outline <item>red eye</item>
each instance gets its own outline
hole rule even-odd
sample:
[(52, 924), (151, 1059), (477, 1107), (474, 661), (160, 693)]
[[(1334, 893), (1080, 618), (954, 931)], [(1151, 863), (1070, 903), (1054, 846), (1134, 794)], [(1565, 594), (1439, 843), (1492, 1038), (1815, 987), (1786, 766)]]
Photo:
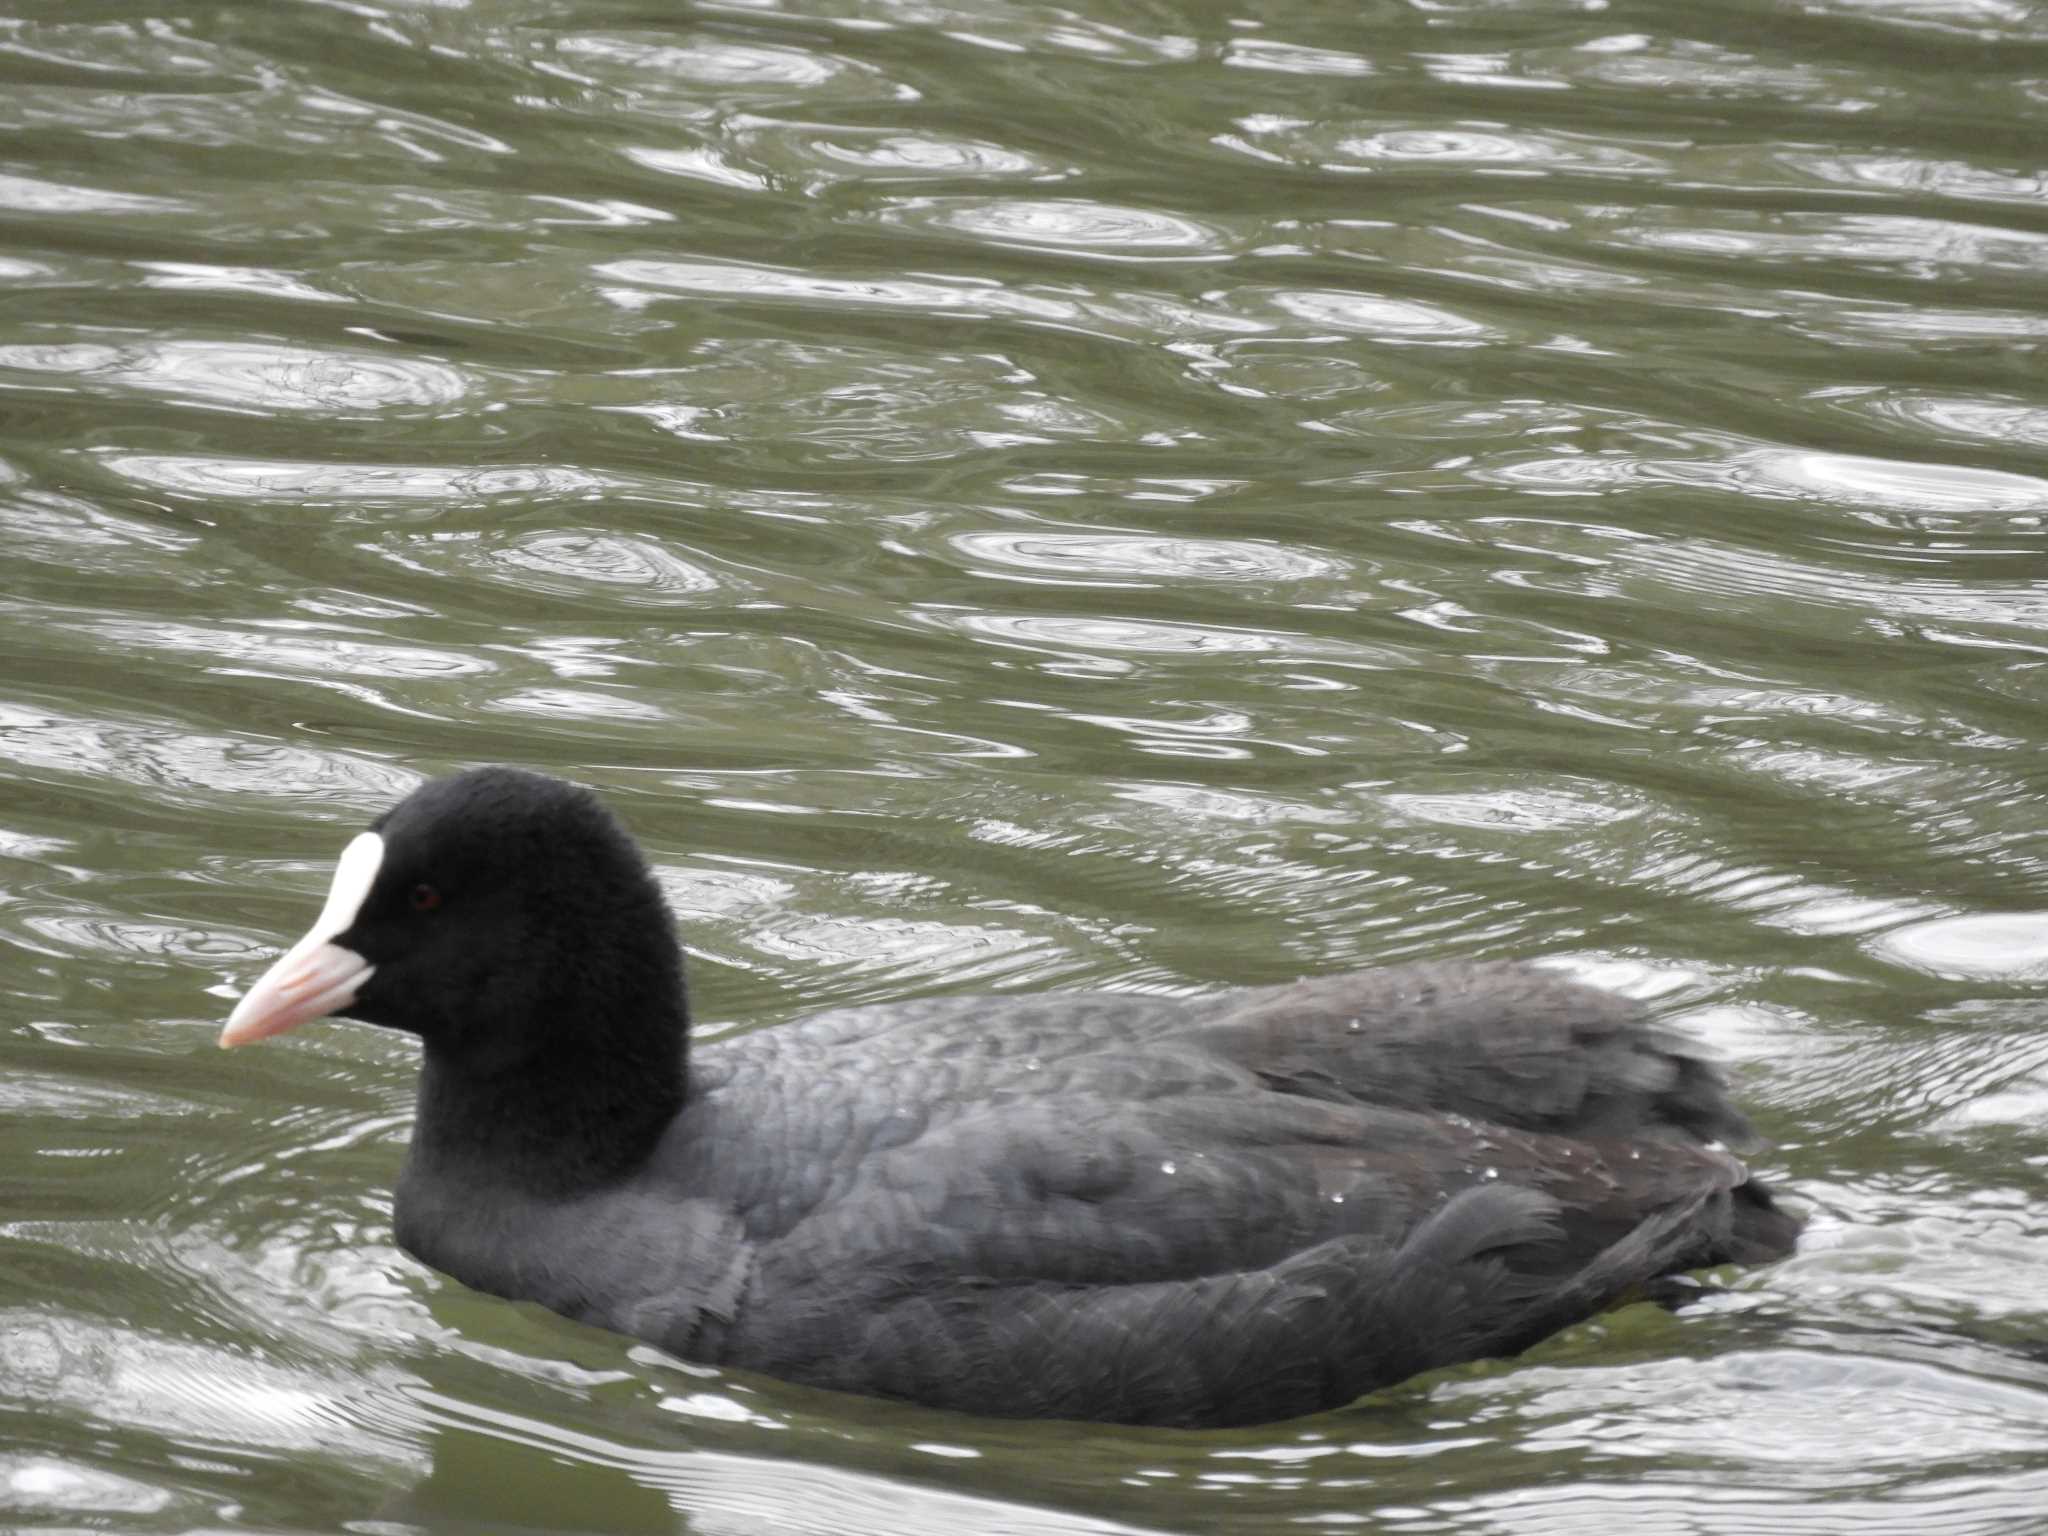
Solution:
[(441, 904), (441, 897), (438, 889), (429, 884), (421, 883), (413, 887), (410, 893), (410, 904), (414, 911), (424, 912), (436, 909)]

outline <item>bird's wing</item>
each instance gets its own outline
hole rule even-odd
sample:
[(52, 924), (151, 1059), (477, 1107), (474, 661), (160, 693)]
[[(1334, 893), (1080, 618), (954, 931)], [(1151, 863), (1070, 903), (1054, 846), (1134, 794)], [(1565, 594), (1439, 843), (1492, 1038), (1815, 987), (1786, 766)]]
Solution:
[(733, 1365), (981, 1411), (1210, 1422), (1310, 1411), (1435, 1364), (1526, 1343), (1659, 1272), (1709, 1258), (1741, 1165), (1704, 1147), (1677, 1144), (1606, 1148), (1509, 1130), (1479, 1137), (1457, 1122), (1375, 1106), (1240, 1090), (1229, 1094), (1173, 1093), (1142, 1100), (1069, 1096), (996, 1105), (867, 1161), (864, 1177), (775, 1238), (757, 1243), (748, 1293), (721, 1357)]
[(1281, 1092), (1447, 1114), (1511, 1128), (1593, 1139), (1655, 1138), (1696, 1140), (1740, 1148), (1756, 1141), (1749, 1123), (1728, 1100), (1720, 1073), (1670, 1032), (1645, 1023), (1633, 1002), (1535, 966), (1501, 963), (1481, 965), (1416, 965), (1321, 978), (1242, 994), (1229, 1014), (1189, 1030), (1185, 1041), (1247, 1069)]

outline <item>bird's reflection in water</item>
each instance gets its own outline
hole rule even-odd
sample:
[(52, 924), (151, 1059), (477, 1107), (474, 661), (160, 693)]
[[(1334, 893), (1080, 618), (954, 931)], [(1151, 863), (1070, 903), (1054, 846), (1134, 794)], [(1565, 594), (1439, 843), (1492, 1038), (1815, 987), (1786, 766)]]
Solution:
[(678, 1512), (666, 1491), (639, 1479), (628, 1467), (535, 1445), (526, 1457), (507, 1457), (503, 1434), (462, 1426), (435, 1423), (430, 1432), (431, 1465), (424, 1480), (386, 1505), (379, 1523), (394, 1528), (487, 1536), (523, 1536), (527, 1533), (602, 1532), (641, 1536), (705, 1529)]

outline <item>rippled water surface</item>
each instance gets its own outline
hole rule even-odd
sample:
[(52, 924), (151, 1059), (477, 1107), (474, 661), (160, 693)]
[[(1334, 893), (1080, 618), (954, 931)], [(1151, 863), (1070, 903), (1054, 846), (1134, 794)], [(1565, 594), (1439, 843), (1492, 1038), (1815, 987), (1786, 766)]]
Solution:
[[(14, 0), (0, 17), (0, 1522), (29, 1529), (910, 1531), (1949, 1532), (2042, 1529), (2048, 1502), (2048, 804), (2048, 16), (2021, 0), (1366, 0), (1348, 5), (1002, 0), (372, 0), (224, 5)], [(1176, 991), (1425, 956), (1543, 957), (1639, 996), (1722, 1055), (1814, 1218), (1802, 1252), (1681, 1315), (1626, 1309), (1511, 1361), (1428, 1377), (1318, 1420), (1216, 1435), (980, 1422), (713, 1373), (446, 1282), (393, 1247), (389, 1191), (410, 1120), (410, 1045), (339, 1025), (226, 1058), (211, 1043), (228, 1001), (309, 918), (345, 837), (425, 775), (480, 761), (520, 762), (599, 785), (649, 845), (689, 937), (705, 1033), (767, 1027), (819, 1005), (1062, 984)]]

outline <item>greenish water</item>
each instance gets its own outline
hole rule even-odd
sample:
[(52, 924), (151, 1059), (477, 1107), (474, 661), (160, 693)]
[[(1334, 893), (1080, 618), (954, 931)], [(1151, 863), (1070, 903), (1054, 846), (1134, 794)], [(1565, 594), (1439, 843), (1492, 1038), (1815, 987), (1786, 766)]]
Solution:
[[(1737, 0), (1737, 4), (1008, 2), (143, 4), (15, 0), (0, 29), (0, 1522), (26, 1530), (1365, 1531), (1950, 1532), (2040, 1529), (2048, 1493), (2048, 999), (2048, 667), (2048, 15), (2005, 0)], [(689, 939), (707, 1034), (910, 994), (1073, 985), (1184, 990), (1426, 955), (1546, 957), (1635, 994), (1721, 1052), (1815, 1218), (1803, 1252), (1679, 1318), (1632, 1308), (1511, 1362), (1444, 1374), (1303, 1424), (1204, 1436), (974, 1421), (711, 1373), (455, 1286), (395, 1251), (388, 1191), (408, 1128), (409, 1046), (345, 1025), (225, 1057), (211, 1043), (229, 1001), (308, 920), (345, 838), (423, 775), (486, 760), (570, 773), (607, 791), (656, 856)]]

